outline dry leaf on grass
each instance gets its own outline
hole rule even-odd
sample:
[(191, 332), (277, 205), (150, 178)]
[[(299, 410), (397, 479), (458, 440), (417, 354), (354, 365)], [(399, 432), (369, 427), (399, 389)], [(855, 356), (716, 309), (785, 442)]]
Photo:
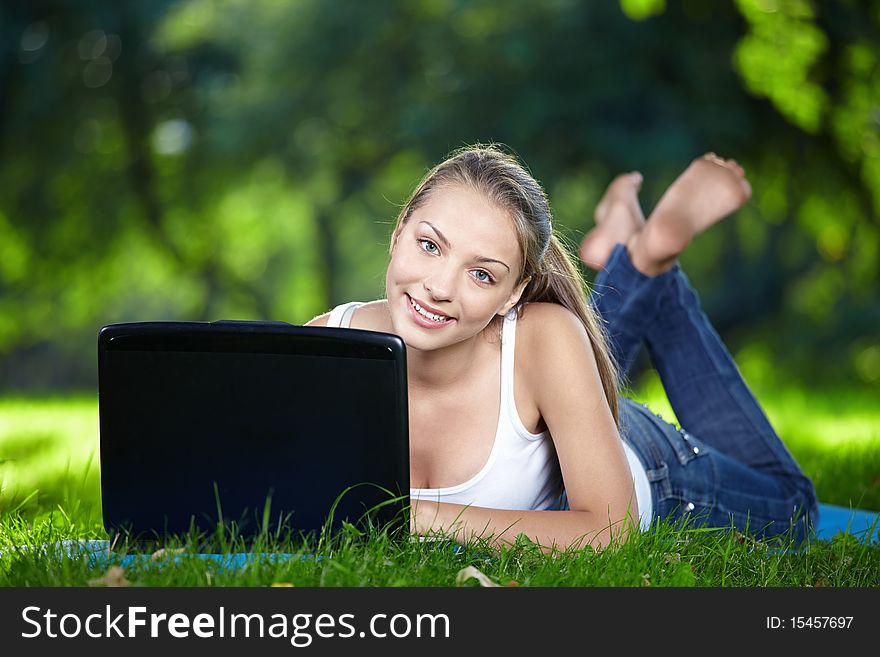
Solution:
[(169, 557), (178, 555), (183, 553), (186, 550), (183, 548), (172, 549), (168, 548), (162, 548), (152, 553), (151, 558), (154, 561)]
[(477, 580), (482, 587), (499, 587), (499, 585), (492, 581), (489, 577), (473, 566), (469, 566), (459, 571), (456, 577), (456, 585), (463, 585), (468, 579), (473, 578)]
[(91, 587), (97, 587), (101, 586), (110, 587), (127, 587), (131, 585), (129, 581), (125, 579), (123, 567), (118, 566), (111, 566), (103, 576), (99, 578), (90, 579), (87, 584)]
[(272, 588), (281, 587), (294, 587), (294, 584), (293, 584), (289, 582), (273, 582), (271, 585)]

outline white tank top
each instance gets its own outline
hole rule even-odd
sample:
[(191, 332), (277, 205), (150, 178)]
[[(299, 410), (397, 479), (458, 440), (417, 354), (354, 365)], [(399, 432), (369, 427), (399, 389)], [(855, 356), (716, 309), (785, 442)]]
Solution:
[[(568, 507), (559, 464), (549, 431), (534, 435), (525, 428), (516, 409), (513, 387), (516, 322), (516, 312), (512, 311), (505, 316), (502, 327), (501, 384), (501, 401), (495, 439), (487, 461), (478, 473), (463, 483), (445, 488), (411, 488), (411, 498), (490, 508), (521, 510), (554, 510)], [(652, 503), (649, 484), (644, 467), (632, 449), (622, 442), (633, 477), (640, 514), (640, 527), (643, 531), (651, 527)], [(353, 302), (337, 306), (331, 312), (326, 326), (349, 328), (353, 314), (363, 302)]]

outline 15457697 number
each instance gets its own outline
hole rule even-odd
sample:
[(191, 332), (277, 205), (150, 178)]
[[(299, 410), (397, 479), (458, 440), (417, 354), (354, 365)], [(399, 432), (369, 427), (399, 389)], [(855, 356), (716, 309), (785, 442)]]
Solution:
[(784, 618), (776, 616), (768, 616), (766, 619), (766, 629), (847, 629), (851, 627), (854, 617), (852, 616), (795, 616)]
[(799, 629), (807, 628), (816, 629), (828, 628), (833, 629), (845, 629), (850, 627), (854, 617), (850, 616), (844, 616), (838, 617), (830, 616), (810, 616), (806, 617), (794, 616), (790, 618), (792, 629)]

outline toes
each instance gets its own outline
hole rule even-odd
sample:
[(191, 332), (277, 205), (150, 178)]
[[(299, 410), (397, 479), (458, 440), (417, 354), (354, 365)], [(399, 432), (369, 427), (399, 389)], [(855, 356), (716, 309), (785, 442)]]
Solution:
[(736, 173), (741, 177), (745, 177), (745, 169), (734, 159), (726, 159), (719, 156), (713, 152), (708, 152), (700, 158), (698, 158), (723, 167)]
[(618, 175), (612, 182), (610, 187), (625, 186), (635, 186), (637, 191), (639, 189), (642, 183), (643, 177), (641, 173), (637, 171), (630, 171), (632, 172)]
[(741, 176), (745, 177), (745, 171), (743, 167), (734, 159), (727, 160), (728, 165), (732, 168)]
[(732, 159), (724, 159), (720, 160), (720, 164), (740, 177), (745, 179), (745, 170), (736, 160), (731, 158)]

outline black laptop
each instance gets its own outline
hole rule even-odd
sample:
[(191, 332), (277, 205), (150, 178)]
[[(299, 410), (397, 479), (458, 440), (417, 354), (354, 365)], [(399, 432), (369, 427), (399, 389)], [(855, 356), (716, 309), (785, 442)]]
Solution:
[(120, 532), (146, 542), (193, 531), (213, 533), (221, 522), (244, 538), (283, 529), (309, 534), (342, 524), (404, 522), (409, 490), (409, 458), (405, 347), (399, 336), (362, 330), (300, 326), (277, 322), (223, 321), (215, 322), (152, 322), (113, 324), (101, 329), (98, 340), (101, 481), (104, 526), (111, 535)]

